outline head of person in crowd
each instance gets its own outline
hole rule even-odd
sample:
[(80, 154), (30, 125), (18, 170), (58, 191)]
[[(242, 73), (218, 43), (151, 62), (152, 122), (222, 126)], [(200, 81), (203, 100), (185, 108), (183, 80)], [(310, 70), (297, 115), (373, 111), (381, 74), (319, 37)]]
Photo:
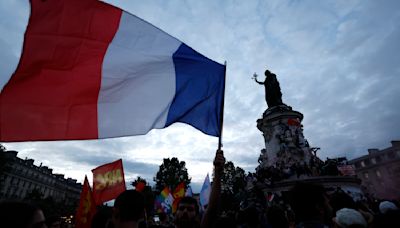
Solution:
[(46, 224), (48, 228), (60, 228), (61, 226), (61, 218), (58, 216), (51, 216), (46, 219)]
[(332, 208), (334, 213), (339, 210), (343, 208), (347, 208), (356, 209), (357, 207), (356, 203), (355, 202), (352, 197), (343, 191), (339, 190), (330, 195), (330, 200), (329, 202)]
[(379, 205), (379, 211), (381, 214), (385, 214), (389, 211), (399, 210), (398, 209), (398, 208), (393, 202), (387, 201), (382, 201)]
[(126, 190), (119, 195), (115, 200), (114, 205), (112, 217), (113, 223), (115, 228), (134, 228), (138, 227), (140, 222), (145, 218), (145, 202), (144, 197), (141, 193), (134, 190)]
[(285, 214), (285, 211), (280, 208), (281, 207), (276, 206), (272, 206), (268, 208), (267, 213), (267, 220), (269, 225), (273, 228), (288, 228), (289, 226), (289, 222)]
[(108, 206), (101, 206), (97, 208), (97, 210), (92, 219), (91, 227), (94, 228), (111, 228), (112, 226), (112, 222), (113, 208)]
[(23, 202), (10, 201), (6, 202), (0, 202), (0, 227), (5, 228), (16, 228), (14, 227), (23, 228), (47, 228), (44, 215), (41, 209), (33, 205)]
[(174, 219), (174, 222), (177, 228), (182, 228), (199, 227), (199, 207), (197, 201), (197, 200), (192, 197), (184, 197), (178, 202), (177, 209)]
[(296, 224), (302, 224), (306, 227), (306, 224), (316, 224), (320, 225), (332, 223), (332, 209), (329, 203), (325, 190), (322, 186), (313, 184), (299, 182), (291, 190), (291, 200), (290, 204), (295, 214)]
[(334, 225), (334, 227), (345, 228), (363, 228), (367, 227), (367, 222), (364, 218), (362, 214), (354, 209), (348, 208), (343, 208), (337, 211), (336, 210), (336, 215), (333, 219)]
[(160, 213), (159, 216), (159, 222), (161, 227), (172, 227), (172, 223), (171, 225), (169, 217), (166, 213)]

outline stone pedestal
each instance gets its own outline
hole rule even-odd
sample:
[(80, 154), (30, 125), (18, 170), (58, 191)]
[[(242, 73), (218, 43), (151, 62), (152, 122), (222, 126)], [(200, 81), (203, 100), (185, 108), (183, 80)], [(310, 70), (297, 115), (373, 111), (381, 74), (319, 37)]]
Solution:
[(309, 145), (303, 134), (303, 130), (301, 122), (303, 118), (302, 113), (292, 110), (291, 106), (284, 105), (280, 105), (267, 109), (264, 113), (262, 118), (257, 120), (257, 127), (263, 134), (265, 142), (265, 149), (262, 150), (259, 160), (260, 165), (257, 169), (272, 167), (286, 169), (291, 167), (298, 166), (308, 165), (313, 155), (312, 150)]
[(279, 105), (267, 109), (263, 114), (262, 118), (257, 120), (257, 128), (262, 132), (265, 142), (265, 148), (261, 150), (260, 158), (258, 159), (259, 165), (256, 169), (256, 177), (249, 181), (251, 185), (262, 190), (265, 194), (270, 193), (281, 195), (281, 193), (289, 191), (298, 181), (317, 184), (321, 185), (327, 188), (340, 188), (347, 191), (354, 197), (361, 197), (360, 180), (355, 177), (347, 177), (341, 176), (337, 173), (330, 173), (329, 170), (337, 170), (336, 165), (321, 161), (316, 155), (317, 148), (310, 147), (303, 134), (303, 126), (301, 122), (303, 119), (303, 114), (297, 111), (292, 110), (291, 106), (283, 105)]

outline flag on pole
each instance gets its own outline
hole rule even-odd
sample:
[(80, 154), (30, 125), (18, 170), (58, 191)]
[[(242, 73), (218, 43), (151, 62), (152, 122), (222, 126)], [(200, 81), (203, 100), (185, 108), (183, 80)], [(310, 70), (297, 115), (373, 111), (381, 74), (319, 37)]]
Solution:
[(185, 194), (185, 196), (189, 197), (193, 197), (193, 192), (191, 187), (189, 186), (186, 191)]
[(143, 20), (118, 8), (97, 0), (61, 0), (53, 1), (31, 0), (31, 13), (25, 36), (21, 58), (15, 73), (4, 81), (8, 81), (0, 93), (0, 141), (6, 142), (17, 141), (94, 139), (146, 134), (152, 129), (161, 129), (177, 122), (186, 123), (211, 136), (221, 136), (221, 116), (225, 71), (225, 66), (215, 62), (200, 54), (182, 42)]
[(170, 214), (172, 211), (172, 207), (174, 200), (174, 199), (170, 191), (169, 187), (165, 187), (161, 192), (160, 195), (157, 196), (155, 200), (155, 208), (158, 214), (159, 213), (163, 213)]
[(135, 190), (139, 192), (141, 192), (145, 189), (146, 185), (145, 182), (139, 181), (138, 181), (135, 187)]
[(79, 206), (77, 210), (76, 217), (76, 222), (75, 227), (78, 228), (90, 228), (91, 226), (91, 222), (93, 217), (96, 212), (96, 208), (93, 196), (92, 197), (92, 192), (86, 175), (85, 177), (82, 192), (81, 191)]
[(122, 159), (117, 160), (117, 161), (100, 166), (92, 170), (93, 176), (93, 193), (96, 205), (100, 205), (104, 202), (114, 199), (121, 193), (126, 190), (123, 168), (122, 163)]
[(209, 178), (209, 177), (208, 173), (204, 181), (200, 194), (200, 205), (203, 210), (204, 210), (206, 205), (208, 205), (209, 201), (209, 199), (211, 192), (211, 186)]

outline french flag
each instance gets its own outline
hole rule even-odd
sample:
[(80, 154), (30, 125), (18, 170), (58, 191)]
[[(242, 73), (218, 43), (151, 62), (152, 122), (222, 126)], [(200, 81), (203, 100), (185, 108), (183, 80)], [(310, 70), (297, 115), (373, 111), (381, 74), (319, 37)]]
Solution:
[(186, 123), (211, 136), (221, 136), (222, 109), (225, 81), (225, 66), (208, 59), (180, 41), (145, 21), (120, 9), (97, 0), (31, 0), (31, 13), (25, 36), (22, 54), (18, 67), (0, 92), (0, 141), (6, 142), (19, 141), (95, 139), (145, 134), (151, 130), (164, 128), (176, 122)]

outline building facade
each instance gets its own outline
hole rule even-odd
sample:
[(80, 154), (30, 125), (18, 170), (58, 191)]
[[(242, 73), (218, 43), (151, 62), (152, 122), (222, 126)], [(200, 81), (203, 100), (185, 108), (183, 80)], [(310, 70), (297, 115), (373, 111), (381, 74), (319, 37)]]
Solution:
[(368, 155), (363, 156), (349, 161), (349, 164), (353, 164), (355, 167), (357, 176), (362, 180), (362, 185), (366, 192), (370, 195), (380, 199), (400, 199), (400, 141), (391, 141), (391, 146), (382, 150), (376, 149), (368, 149)]
[(33, 159), (22, 159), (17, 157), (18, 151), (7, 151), (3, 152), (5, 162), (5, 166), (1, 175), (0, 176), (0, 199), (23, 199), (33, 192), (39, 193), (43, 199), (44, 198), (52, 197), (55, 202), (62, 202), (66, 205), (75, 205), (79, 200), (83, 184), (77, 183), (77, 180), (70, 178), (64, 178), (64, 174), (53, 174), (52, 169), (46, 166), (36, 166)]

